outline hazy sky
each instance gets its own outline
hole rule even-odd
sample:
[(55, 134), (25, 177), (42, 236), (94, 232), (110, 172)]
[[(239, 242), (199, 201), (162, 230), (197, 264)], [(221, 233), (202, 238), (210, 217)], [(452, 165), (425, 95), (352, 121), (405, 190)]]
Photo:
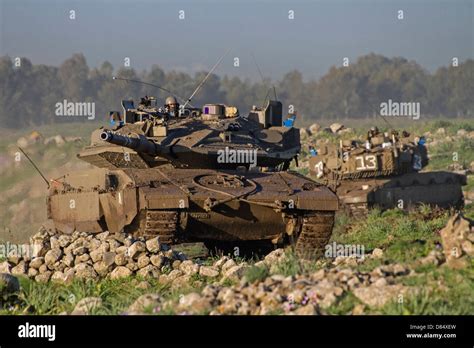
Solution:
[[(458, 57), (461, 62), (474, 56), (474, 0), (419, 0), (401, 1), (379, 0), (336, 0), (292, 1), (181, 0), (166, 1), (98, 0), (64, 1), (42, 0), (0, 0), (0, 55), (29, 57), (34, 63), (58, 65), (74, 53), (81, 52), (86, 56), (89, 66), (97, 66), (107, 59), (116, 67), (123, 65), (124, 57), (130, 57), (132, 67), (139, 70), (158, 64), (166, 70), (177, 69), (189, 72), (210, 68), (230, 46), (231, 51), (215, 73), (259, 78), (252, 56), (254, 55), (264, 75), (276, 79), (292, 69), (299, 69), (307, 79), (322, 76), (331, 65), (341, 65), (343, 57), (348, 57), (351, 61), (362, 55), (373, 52), (390, 57), (397, 56), (413, 59), (431, 71), (440, 66), (450, 64), (452, 57)], [(234, 57), (240, 57), (240, 68), (233, 67)], [(69, 10), (76, 10), (76, 20), (69, 19)], [(404, 20), (397, 19), (398, 10), (404, 10)], [(185, 20), (178, 19), (180, 9), (184, 10)], [(290, 9), (294, 12), (294, 20), (288, 19)]]

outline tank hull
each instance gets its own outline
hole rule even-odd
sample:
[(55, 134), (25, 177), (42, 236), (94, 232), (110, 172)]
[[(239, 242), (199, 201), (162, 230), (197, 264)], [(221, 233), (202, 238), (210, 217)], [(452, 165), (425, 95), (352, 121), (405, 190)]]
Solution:
[(334, 214), (338, 207), (337, 197), (329, 189), (295, 173), (285, 172), (273, 173), (187, 169), (166, 168), (146, 169), (97, 169), (71, 174), (64, 179), (69, 185), (59, 185), (51, 190), (48, 200), (49, 216), (55, 223), (57, 229), (67, 233), (77, 230), (92, 232), (109, 231), (115, 233), (125, 232), (137, 236), (159, 236), (162, 241), (171, 244), (186, 241), (213, 240), (220, 241), (270, 241), (276, 244), (284, 244), (306, 233), (306, 243), (300, 242), (300, 249), (319, 253), (330, 238), (334, 220)]
[(440, 172), (409, 173), (402, 175), (388, 177), (353, 180), (343, 180), (337, 188), (336, 192), (340, 200), (341, 206), (352, 215), (363, 215), (367, 214), (369, 208), (376, 206), (383, 210), (394, 208), (408, 209), (419, 204), (425, 204), (442, 208), (458, 208), (463, 206), (463, 200), (462, 185), (466, 185), (466, 176), (454, 173)]

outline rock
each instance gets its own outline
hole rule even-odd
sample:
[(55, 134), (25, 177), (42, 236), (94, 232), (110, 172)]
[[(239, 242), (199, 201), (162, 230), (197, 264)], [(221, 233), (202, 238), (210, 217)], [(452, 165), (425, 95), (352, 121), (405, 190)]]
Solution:
[(137, 275), (142, 277), (145, 278), (159, 278), (160, 274), (159, 268), (155, 266), (151, 265), (147, 265), (139, 270), (138, 272), (137, 270)]
[(132, 271), (126, 267), (120, 266), (118, 267), (116, 267), (110, 274), (110, 278), (113, 279), (117, 279), (127, 277), (131, 275), (132, 273)]
[(66, 253), (62, 259), (63, 264), (68, 267), (72, 267), (74, 264), (74, 256), (70, 253)]
[(51, 277), (52, 273), (51, 271), (44, 271), (46, 272), (42, 272), (36, 276), (35, 277), (35, 281), (38, 282), (48, 282)]
[(456, 134), (457, 134), (457, 136), (463, 137), (467, 135), (469, 133), (464, 129), (459, 129)]
[(236, 262), (232, 259), (228, 259), (222, 266), (222, 272), (224, 272), (229, 269), (235, 266), (236, 266)]
[(373, 258), (378, 259), (382, 258), (384, 254), (382, 249), (378, 248), (376, 248), (372, 251), (371, 256)]
[(321, 127), (319, 124), (315, 123), (313, 123), (308, 129), (311, 134), (315, 134), (320, 131)]
[(190, 287), (191, 285), (191, 277), (193, 276), (189, 275), (185, 274), (185, 275), (180, 276), (173, 280), (171, 288), (174, 290), (175, 289), (185, 289)]
[(400, 284), (390, 285), (377, 286), (375, 283), (367, 287), (357, 288), (353, 290), (354, 295), (361, 301), (367, 305), (375, 308), (384, 306), (387, 303), (392, 300), (397, 300), (401, 294), (401, 296), (405, 296), (412, 293), (414, 289), (407, 287)]
[(89, 279), (96, 278), (97, 274), (93, 268), (93, 267), (87, 264), (83, 263), (82, 263), (80, 264), (79, 264), (74, 267), (75, 275), (78, 278), (85, 279)]
[(12, 274), (11, 273), (11, 266), (8, 261), (4, 261), (0, 263), (0, 273)]
[(58, 243), (61, 248), (65, 248), (66, 247), (70, 244), (72, 239), (71, 236), (64, 234), (63, 234), (58, 237)]
[(93, 311), (102, 306), (102, 299), (98, 297), (88, 297), (81, 299), (76, 305), (72, 313), (70, 314), (75, 315), (85, 315), (89, 314)]
[(104, 263), (107, 267), (114, 265), (115, 261), (116, 253), (114, 252), (104, 252), (102, 258), (102, 259)]
[(184, 261), (180, 264), (179, 268), (184, 274), (189, 275), (193, 275), (198, 273), (199, 272), (199, 268), (200, 266), (194, 263), (194, 262), (190, 260), (185, 260), (187, 261)]
[(53, 264), (58, 261), (61, 257), (62, 255), (62, 251), (59, 249), (52, 249), (47, 252), (44, 259), (47, 266), (49, 266)]
[(181, 297), (178, 304), (178, 311), (185, 311), (194, 314), (204, 314), (212, 307), (210, 302), (207, 298), (201, 297), (198, 293), (193, 292), (193, 293), (188, 294)]
[(343, 125), (339, 123), (334, 123), (329, 126), (329, 127), (332, 133), (336, 134), (337, 133), (344, 128), (344, 125)]
[(448, 222), (446, 226), (440, 231), (444, 254), (446, 258), (447, 265), (452, 268), (461, 268), (466, 267), (469, 263), (466, 257), (468, 256), (463, 247), (463, 242), (468, 241), (474, 233), (472, 229), (472, 222), (459, 213), (456, 213)]
[(155, 266), (159, 268), (161, 268), (163, 265), (165, 261), (165, 260), (164, 256), (160, 255), (152, 255), (150, 258), (150, 262)]
[(44, 257), (36, 257), (32, 259), (29, 264), (29, 267), (36, 269), (40, 269), (39, 268), (44, 262)]
[(202, 276), (212, 278), (218, 277), (219, 275), (219, 270), (213, 267), (205, 266), (201, 266), (199, 270), (199, 274)]
[(180, 260), (176, 260), (172, 262), (172, 268), (175, 270), (179, 270), (181, 263), (181, 261)]
[(128, 248), (128, 256), (133, 259), (135, 259), (140, 253), (145, 251), (146, 249), (146, 244), (140, 241), (138, 241), (134, 243)]
[(142, 314), (145, 312), (153, 312), (161, 304), (162, 300), (160, 296), (157, 294), (148, 293), (150, 294), (145, 294), (140, 296), (139, 298), (134, 301), (132, 305), (130, 305), (127, 311), (127, 314)]
[(74, 263), (77, 265), (78, 264), (87, 262), (90, 258), (89, 254), (86, 253), (81, 255), (76, 256)]
[(285, 257), (285, 253), (284, 249), (280, 249), (282, 248), (274, 250), (273, 251), (266, 255), (264, 259), (264, 263), (268, 266), (271, 266), (282, 261)]
[(25, 275), (26, 275), (27, 271), (27, 269), (26, 265), (24, 261), (20, 261), (17, 266), (13, 267), (11, 270), (11, 274), (16, 276)]
[(115, 264), (119, 266), (123, 266), (127, 264), (128, 262), (128, 257), (124, 254), (121, 253), (116, 255), (114, 260)]
[(214, 267), (221, 268), (229, 259), (229, 257), (225, 256), (222, 257), (214, 263)]
[(307, 305), (300, 307), (293, 312), (293, 314), (298, 315), (314, 315), (318, 314), (316, 309), (315, 306), (311, 304), (307, 304)]
[(159, 241), (159, 237), (155, 237), (146, 241), (146, 248), (149, 252), (154, 253), (155, 253), (159, 252), (161, 248), (161, 244)]
[(223, 270), (224, 279), (228, 279), (237, 280), (241, 277), (242, 277), (246, 269), (247, 268), (243, 265), (236, 265), (232, 267), (231, 267), (224, 271)]
[(137, 261), (138, 268), (144, 268), (145, 266), (149, 265), (150, 261), (150, 259), (147, 255), (143, 255), (139, 257)]
[(103, 253), (102, 250), (96, 249), (92, 251), (91, 251), (89, 255), (90, 255), (91, 260), (95, 263), (102, 260)]
[(72, 282), (74, 275), (74, 271), (72, 270), (70, 271), (65, 273), (60, 271), (57, 271), (53, 273), (51, 277), (51, 281), (59, 283), (68, 283)]
[(20, 285), (18, 279), (14, 276), (10, 274), (4, 273), (0, 273), (0, 296), (7, 295), (20, 291)]
[(102, 232), (95, 235), (95, 237), (97, 240), (104, 241), (109, 237), (110, 233), (107, 231), (103, 232)]

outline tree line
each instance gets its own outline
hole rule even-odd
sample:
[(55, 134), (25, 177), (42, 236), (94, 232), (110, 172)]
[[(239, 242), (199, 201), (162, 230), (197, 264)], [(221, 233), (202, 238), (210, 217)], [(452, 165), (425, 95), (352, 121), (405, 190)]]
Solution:
[[(399, 57), (391, 58), (369, 53), (346, 67), (331, 67), (327, 73), (318, 80), (305, 81), (302, 74), (296, 70), (288, 72), (281, 80), (275, 81), (269, 79), (259, 82), (253, 82), (249, 79), (212, 74), (192, 102), (197, 106), (207, 103), (223, 103), (237, 106), (243, 114), (254, 105), (261, 106), (267, 97), (276, 95), (286, 109), (290, 104), (304, 120), (318, 120), (344, 118), (362, 118), (373, 117), (380, 112), (380, 104), (390, 99), (399, 102), (419, 102), (423, 117), (474, 117), (474, 60), (468, 59), (457, 66), (441, 67), (432, 74), (415, 62)], [(21, 58), (20, 66), (16, 66), (17, 61), (7, 56), (0, 57), (0, 120), (2, 128), (14, 128), (62, 122), (66, 119), (55, 115), (55, 105), (66, 100), (72, 102), (95, 102), (96, 118), (106, 117), (109, 110), (121, 110), (120, 100), (130, 98), (136, 99), (145, 95), (157, 96), (162, 104), (168, 93), (150, 86), (111, 79), (114, 75), (124, 78), (144, 81), (161, 86), (186, 100), (206, 74), (200, 71), (193, 76), (183, 72), (175, 71), (166, 72), (157, 65), (139, 72), (131, 68), (115, 69), (109, 61), (96, 68), (89, 68), (83, 54), (75, 54), (57, 67), (31, 63), (27, 58)]]

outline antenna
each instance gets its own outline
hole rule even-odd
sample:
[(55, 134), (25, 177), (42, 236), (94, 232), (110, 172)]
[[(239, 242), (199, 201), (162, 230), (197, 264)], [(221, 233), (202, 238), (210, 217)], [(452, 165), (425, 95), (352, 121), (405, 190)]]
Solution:
[[(157, 85), (137, 80), (130, 79), (113, 76), (112, 79), (115, 80), (121, 80), (129, 82), (137, 83), (151, 86), (157, 88), (170, 94), (171, 95), (175, 96), (183, 101), (185, 101), (185, 99), (177, 95), (171, 91), (167, 89)], [(188, 103), (191, 107), (195, 107), (192, 104)]]
[(49, 182), (36, 165), (32, 160), (21, 147), (18, 147), (19, 149), (25, 156), (36, 170), (40, 175), (46, 183), (49, 189), (50, 186), (50, 184)]
[(183, 108), (187, 106), (195, 95), (200, 89), (208, 78), (219, 65), (225, 56), (230, 52), (231, 48), (229, 48), (225, 53), (224, 55), (220, 57), (220, 58), (217, 62), (208, 73), (193, 92), (189, 98), (186, 101), (183, 106)]
[[(253, 53), (251, 55), (255, 64), (262, 81), (262, 85), (265, 87), (266, 87), (266, 83), (265, 82), (264, 77), (258, 64)], [(270, 88), (266, 88), (267, 92), (264, 99), (262, 105), (262, 109), (265, 104), (265, 102), (269, 96), (270, 92)], [(278, 100), (277, 96), (276, 91), (275, 85), (272, 85), (273, 90), (275, 98), (275, 100)]]

